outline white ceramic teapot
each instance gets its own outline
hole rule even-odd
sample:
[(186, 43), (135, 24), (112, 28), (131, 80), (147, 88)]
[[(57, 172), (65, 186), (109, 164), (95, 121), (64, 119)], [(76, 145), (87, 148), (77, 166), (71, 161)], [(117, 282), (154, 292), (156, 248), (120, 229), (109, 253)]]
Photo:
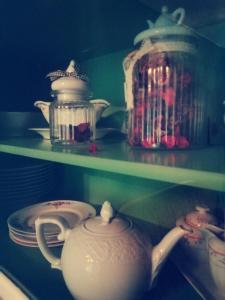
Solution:
[[(43, 255), (51, 264), (52, 268), (56, 268), (62, 270), (66, 284), (72, 295), (78, 300), (121, 300), (140, 299), (141, 294), (150, 288), (160, 269), (165, 259), (175, 244), (187, 231), (179, 227), (172, 229), (163, 239), (158, 245), (153, 248), (148, 237), (135, 226), (130, 219), (119, 216), (114, 216), (112, 207), (107, 200), (103, 205), (99, 216), (94, 218), (90, 218), (71, 230), (62, 218), (56, 217), (36, 218), (35, 225), (38, 244)], [(58, 237), (61, 240), (65, 241), (62, 251), (61, 258), (56, 258), (47, 246), (44, 236), (43, 225), (49, 223), (59, 225), (61, 232)]]

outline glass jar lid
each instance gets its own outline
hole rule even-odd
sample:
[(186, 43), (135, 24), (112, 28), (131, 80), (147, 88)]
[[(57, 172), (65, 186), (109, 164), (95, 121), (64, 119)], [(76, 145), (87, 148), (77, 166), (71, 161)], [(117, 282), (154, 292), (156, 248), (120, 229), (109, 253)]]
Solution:
[(183, 22), (185, 15), (185, 9), (181, 8), (176, 9), (172, 14), (168, 13), (168, 8), (164, 5), (161, 10), (161, 14), (158, 18), (154, 24), (151, 20), (147, 20), (149, 27), (148, 29), (143, 31), (136, 36), (134, 40), (134, 45), (135, 45), (142, 41), (150, 38), (154, 38), (160, 36), (191, 36), (195, 35), (195, 34), (194, 30), (184, 25)]

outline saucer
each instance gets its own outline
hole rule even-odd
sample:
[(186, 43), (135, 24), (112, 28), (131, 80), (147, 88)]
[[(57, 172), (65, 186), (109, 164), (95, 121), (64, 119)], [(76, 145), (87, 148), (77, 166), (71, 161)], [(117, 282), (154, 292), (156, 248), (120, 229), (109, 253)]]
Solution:
[[(105, 137), (107, 135), (111, 133), (117, 132), (121, 132), (118, 129), (114, 128), (97, 128), (96, 131), (96, 139), (101, 139)], [(43, 139), (49, 140), (50, 138), (50, 129), (48, 128), (29, 128), (29, 130), (35, 132), (40, 135)]]
[(5, 300), (9, 299), (24, 300), (32, 300), (36, 299), (18, 280), (10, 273), (7, 270), (0, 266), (0, 299), (5, 299)]
[(33, 131), (40, 135), (43, 139), (49, 140), (50, 138), (50, 129), (48, 128), (29, 128), (29, 130)]
[[(36, 247), (38, 246), (36, 238), (35, 225), (35, 221), (39, 216), (43, 217), (60, 216), (64, 218), (70, 228), (75, 228), (73, 227), (80, 223), (84, 220), (90, 217), (94, 217), (96, 214), (95, 208), (87, 203), (78, 201), (70, 200), (55, 200), (41, 203), (26, 207), (23, 209), (17, 211), (10, 215), (7, 221), (9, 231), (9, 235), (12, 240), (17, 243), (26, 246)], [(46, 241), (49, 244), (57, 246), (62, 243), (56, 238), (59, 233), (59, 227), (53, 224), (46, 224), (44, 228)]]
[(115, 133), (121, 133), (121, 131), (115, 128), (98, 128), (97, 127), (96, 132), (95, 138), (97, 139), (101, 139), (105, 137), (107, 135)]

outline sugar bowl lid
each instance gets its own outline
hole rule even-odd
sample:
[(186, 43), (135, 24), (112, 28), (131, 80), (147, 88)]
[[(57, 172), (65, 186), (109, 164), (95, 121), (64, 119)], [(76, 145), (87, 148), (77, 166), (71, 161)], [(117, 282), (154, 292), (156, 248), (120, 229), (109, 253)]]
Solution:
[(77, 65), (76, 65), (74, 60), (71, 60), (66, 70), (65, 71), (59, 70), (52, 72), (48, 73), (46, 77), (49, 77), (52, 82), (51, 87), (53, 95), (54, 94), (66, 92), (66, 93), (70, 92), (70, 93), (87, 95), (90, 94), (88, 83), (88, 79), (86, 76), (79, 73)]
[(104, 235), (111, 236), (118, 235), (132, 227), (132, 221), (126, 218), (118, 217), (114, 216), (114, 211), (110, 203), (111, 202), (105, 201), (102, 206), (100, 213), (100, 216), (93, 218), (88, 219), (84, 224), (84, 228), (90, 233), (98, 235)]

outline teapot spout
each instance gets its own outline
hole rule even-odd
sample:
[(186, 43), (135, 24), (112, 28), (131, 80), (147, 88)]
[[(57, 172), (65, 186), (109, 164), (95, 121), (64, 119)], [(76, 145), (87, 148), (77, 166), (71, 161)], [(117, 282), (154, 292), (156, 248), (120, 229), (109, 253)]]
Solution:
[(39, 100), (34, 102), (34, 106), (38, 108), (42, 111), (43, 115), (48, 123), (49, 123), (49, 110), (50, 102), (47, 102)]
[(150, 287), (153, 283), (159, 273), (164, 262), (170, 252), (179, 240), (179, 239), (185, 235), (188, 231), (178, 226), (174, 228), (160, 241), (160, 243), (153, 248), (151, 257), (152, 261), (152, 265), (151, 278)]

